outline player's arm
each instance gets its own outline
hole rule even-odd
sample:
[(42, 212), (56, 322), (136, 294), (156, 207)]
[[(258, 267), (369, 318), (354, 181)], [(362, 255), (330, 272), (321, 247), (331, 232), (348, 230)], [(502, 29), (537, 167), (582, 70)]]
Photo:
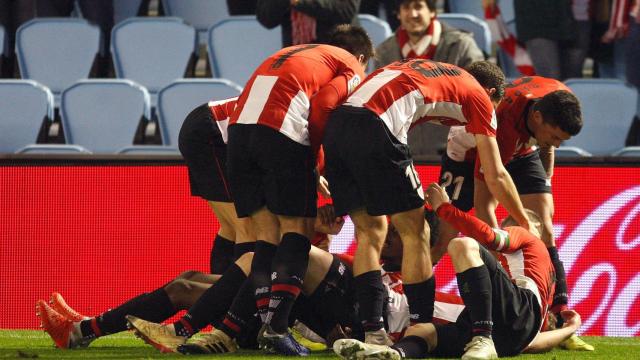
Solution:
[(548, 146), (544, 147), (540, 147), (540, 158), (548, 179), (552, 179), (554, 167), (554, 163), (555, 157), (554, 159), (555, 147), (553, 146)]
[(496, 234), (490, 226), (481, 220), (462, 211), (457, 208), (450, 203), (447, 193), (440, 185), (432, 182), (426, 190), (427, 200), (438, 216), (441, 220), (445, 221), (451, 225), (457, 230), (486, 246), (492, 248), (496, 238)]
[(575, 333), (579, 328), (581, 324), (581, 319), (579, 314), (572, 310), (566, 310), (561, 312), (561, 315), (565, 321), (562, 328), (544, 332), (540, 332), (523, 352), (528, 353), (537, 353), (548, 352)]
[(497, 201), (483, 180), (477, 177), (474, 180), (474, 201), (475, 215), (493, 227), (498, 227), (498, 224), (495, 212), (497, 205)]
[(501, 159), (497, 143), (495, 137), (479, 134), (475, 134), (477, 149), (481, 167), (487, 187), (493, 195), (505, 208), (512, 217), (523, 227), (528, 230), (529, 228), (529, 223), (515, 186), (511, 177), (503, 165)]
[(256, 7), (256, 15), (257, 19), (262, 25), (268, 29), (274, 28), (281, 24), (283, 18), (285, 18), (285, 14), (289, 11), (290, 5), (289, 0), (257, 0)]
[(325, 126), (331, 111), (332, 111), (346, 99), (349, 90), (346, 75), (341, 75), (336, 77), (328, 83), (319, 89), (319, 91), (311, 98), (310, 105), (310, 111), (308, 128), (311, 146), (314, 154), (317, 154), (321, 144), (324, 133)]

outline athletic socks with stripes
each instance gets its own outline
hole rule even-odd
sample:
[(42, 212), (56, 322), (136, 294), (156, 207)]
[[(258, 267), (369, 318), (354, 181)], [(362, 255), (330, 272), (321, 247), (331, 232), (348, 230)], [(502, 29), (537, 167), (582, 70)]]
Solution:
[(473, 336), (483, 336), (491, 338), (492, 328), (493, 324), (492, 319), (492, 286), (488, 268), (484, 264), (477, 267), (473, 267), (456, 274), (459, 291), (465, 305), (469, 310), (472, 323), (472, 330)]

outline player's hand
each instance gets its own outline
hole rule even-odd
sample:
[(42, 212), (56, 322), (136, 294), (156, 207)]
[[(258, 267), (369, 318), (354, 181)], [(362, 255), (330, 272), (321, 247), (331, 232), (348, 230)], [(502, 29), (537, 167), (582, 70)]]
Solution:
[(560, 314), (564, 321), (563, 328), (567, 327), (571, 327), (575, 330), (574, 331), (578, 330), (582, 323), (581, 320), (581, 316), (574, 310), (564, 310), (559, 313)]
[(426, 199), (435, 212), (439, 208), (441, 204), (450, 202), (448, 195), (445, 190), (441, 186), (436, 183), (431, 183), (428, 187), (426, 193)]
[(321, 193), (324, 198), (330, 198), (331, 194), (329, 190), (329, 186), (328, 181), (324, 177), (320, 175), (318, 178), (317, 191)]
[(343, 217), (336, 217), (333, 205), (328, 204), (318, 208), (317, 215), (315, 223), (315, 230), (324, 233), (334, 235), (338, 234), (341, 230), (343, 226), (345, 221)]

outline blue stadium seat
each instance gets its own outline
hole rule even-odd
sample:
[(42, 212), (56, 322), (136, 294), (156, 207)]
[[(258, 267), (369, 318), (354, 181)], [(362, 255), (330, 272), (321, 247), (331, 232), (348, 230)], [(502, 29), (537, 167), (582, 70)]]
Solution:
[(142, 2), (142, 0), (113, 0), (114, 14), (114, 21), (116, 24), (128, 18), (137, 16)]
[(628, 146), (630, 147), (625, 147), (617, 152), (613, 153), (613, 156), (634, 157), (640, 157), (640, 146)]
[(16, 34), (16, 51), (22, 78), (36, 80), (49, 88), (54, 94), (57, 106), (59, 102), (59, 94), (77, 81), (89, 77), (96, 56), (100, 48), (100, 31), (98, 27), (90, 24), (85, 20), (76, 18), (36, 18), (20, 26)]
[(610, 79), (569, 79), (564, 82), (575, 94), (580, 100), (583, 114), (584, 124), (581, 132), (576, 136), (565, 142), (565, 145), (579, 147), (595, 155), (608, 155), (624, 147), (624, 140), (637, 108), (638, 95), (637, 91), (618, 80)]
[(375, 48), (386, 39), (392, 35), (392, 31), (389, 25), (386, 21), (382, 20), (375, 16), (367, 14), (358, 14), (358, 19), (361, 25), (366, 31), (369, 35), (371, 39)]
[(3, 26), (1, 24), (0, 26), (0, 56), (3, 55), (7, 55), (7, 46), (6, 32)]
[(592, 156), (592, 154), (580, 148), (572, 146), (559, 146), (561, 147), (555, 149), (555, 157), (588, 157)]
[(158, 145), (134, 145), (134, 146), (122, 148), (119, 152), (119, 154), (134, 155), (151, 155), (155, 156), (166, 155), (180, 155), (179, 150), (175, 147), (164, 146)]
[(480, 19), (484, 19), (484, 10), (482, 6), (482, 1), (456, 0), (448, 0), (449, 10), (450, 13), (467, 14), (472, 15)]
[(90, 154), (92, 153), (82, 146), (75, 145), (61, 144), (36, 144), (24, 147), (18, 150), (17, 153), (24, 154)]
[(66, 89), (62, 94), (61, 111), (62, 124), (68, 144), (79, 145), (94, 153), (116, 153), (122, 149), (132, 145), (136, 130), (141, 118), (150, 118), (150, 102), (149, 95), (145, 88), (129, 80), (105, 79), (103, 80), (83, 80)]
[(173, 83), (161, 90), (158, 96), (158, 110), (161, 129), (164, 145), (177, 148), (179, 131), (185, 118), (194, 108), (211, 100), (220, 100), (237, 96), (243, 91), (241, 87), (225, 79), (190, 79), (188, 80), (180, 80)]
[(207, 40), (207, 32), (210, 27), (222, 20), (229, 18), (228, 8), (226, 2), (221, 0), (162, 0), (163, 7), (166, 15), (180, 17), (196, 28), (198, 32), (199, 44), (205, 44)]
[(12, 153), (25, 146), (36, 143), (39, 131), (43, 122), (53, 120), (54, 110), (54, 101), (52, 93), (46, 87), (32, 80), (0, 80), (0, 153)]
[[(514, 0), (498, 0), (498, 5), (500, 9), (501, 15), (506, 24), (515, 23), (515, 17)], [(513, 28), (514, 34), (515, 36), (515, 29), (514, 30)]]
[[(209, 31), (208, 44), (210, 62), (214, 76), (231, 80), (235, 83), (244, 86), (255, 69), (269, 56), (281, 48), (282, 43), (280, 26), (269, 30), (263, 27), (254, 16), (237, 16), (222, 21), (211, 27)], [(238, 34), (243, 34), (242, 41), (238, 41)]]
[(460, 14), (449, 13), (438, 15), (438, 18), (453, 27), (467, 31), (472, 33), (479, 48), (487, 55), (491, 54), (491, 35), (490, 30), (487, 24), (483, 19), (467, 14)]
[(146, 17), (134, 17), (123, 21), (113, 28), (111, 45), (117, 78), (124, 78), (132, 80), (146, 87), (151, 94), (155, 94), (162, 88), (176, 79), (183, 78), (196, 49), (196, 37), (194, 28), (187, 24), (182, 19), (169, 17), (150, 18)]

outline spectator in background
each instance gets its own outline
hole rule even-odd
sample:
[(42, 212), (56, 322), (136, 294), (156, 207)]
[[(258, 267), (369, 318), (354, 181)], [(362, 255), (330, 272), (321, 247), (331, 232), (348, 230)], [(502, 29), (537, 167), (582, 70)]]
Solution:
[[(92, 23), (100, 27), (102, 39), (102, 46), (96, 70), (96, 77), (109, 77), (109, 62), (110, 36), (114, 23), (114, 8), (113, 1), (101, 0), (77, 0), (83, 17)], [(73, 10), (75, 1), (73, 0), (35, 0), (35, 11), (37, 17), (62, 17), (69, 16)]]
[(380, 5), (383, 5), (386, 16), (386, 20), (392, 29), (396, 29), (400, 24), (396, 14), (396, 0), (362, 0), (361, 3), (359, 13), (364, 14), (368, 14), (380, 17), (379, 15)]
[(324, 43), (329, 33), (338, 24), (357, 24), (357, 13), (361, 0), (257, 0), (256, 16), (259, 22), (268, 29), (282, 25), (282, 39), (283, 47), (306, 43)]
[(632, 9), (627, 42), (626, 57), (626, 69), (627, 81), (637, 89), (639, 97), (638, 102), (638, 108), (625, 143), (626, 146), (636, 146), (640, 145), (640, 0), (635, 0)]
[[(15, 47), (15, 35), (18, 27), (35, 16), (35, 12), (32, 0), (0, 0), (0, 23), (4, 28), (7, 36), (5, 45), (7, 50), (5, 56), (0, 56), (0, 77), (5, 78), (14, 78), (18, 69), (16, 58), (14, 51)], [(2, 55), (4, 49), (0, 49), (0, 55)]]
[[(475, 42), (471, 34), (449, 26), (439, 21), (436, 16), (436, 0), (396, 0), (397, 17), (401, 24), (394, 34), (376, 48), (376, 68), (384, 66), (393, 62), (410, 58), (420, 58), (449, 63), (462, 67), (465, 67), (476, 61), (484, 60), (484, 55)], [(408, 142), (414, 156), (418, 158), (423, 155), (436, 155), (446, 147), (448, 128), (431, 124), (423, 124), (409, 133)]]
[(255, 15), (256, 11), (256, 0), (227, 0), (227, 4), (229, 15), (235, 16), (236, 15)]
[(515, 17), (518, 39), (525, 44), (534, 66), (536, 73), (541, 76), (562, 80), (571, 77), (580, 77), (582, 73), (582, 67), (584, 60), (584, 56), (580, 56), (581, 51), (576, 44), (576, 24), (573, 13), (571, 0), (514, 0)]

